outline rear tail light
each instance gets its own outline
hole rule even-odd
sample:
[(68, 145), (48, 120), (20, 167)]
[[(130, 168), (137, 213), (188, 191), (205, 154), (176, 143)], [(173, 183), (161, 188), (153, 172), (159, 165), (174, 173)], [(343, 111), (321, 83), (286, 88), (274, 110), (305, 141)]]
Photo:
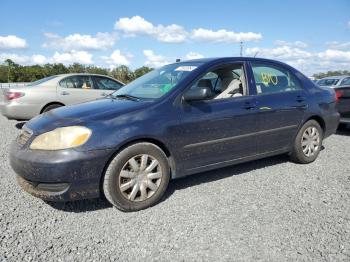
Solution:
[(11, 100), (19, 98), (24, 96), (25, 94), (22, 92), (15, 92), (7, 91), (9, 92), (5, 92), (5, 96), (7, 100)]
[(335, 93), (335, 98), (336, 102), (338, 102), (341, 96), (342, 97), (343, 96), (343, 92), (340, 90), (336, 90)]

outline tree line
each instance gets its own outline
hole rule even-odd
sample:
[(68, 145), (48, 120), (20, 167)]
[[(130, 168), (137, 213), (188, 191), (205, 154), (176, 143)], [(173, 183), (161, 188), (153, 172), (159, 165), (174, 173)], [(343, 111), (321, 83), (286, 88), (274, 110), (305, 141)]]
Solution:
[(334, 76), (345, 75), (350, 75), (350, 71), (346, 70), (340, 70), (336, 71), (331, 71), (320, 73), (314, 74), (313, 77), (317, 78), (315, 79), (320, 79), (326, 77)]
[(128, 83), (141, 76), (153, 70), (153, 69), (145, 66), (138, 68), (134, 71), (124, 65), (122, 65), (112, 69), (103, 68), (95, 66), (87, 66), (77, 63), (72, 64), (67, 66), (61, 63), (54, 64), (36, 65), (20, 65), (16, 63), (9, 59), (8, 59), (2, 64), (0, 64), (0, 83), (15, 82), (32, 82), (48, 76), (61, 74), (72, 73), (86, 73), (106, 75), (110, 76), (124, 83)]

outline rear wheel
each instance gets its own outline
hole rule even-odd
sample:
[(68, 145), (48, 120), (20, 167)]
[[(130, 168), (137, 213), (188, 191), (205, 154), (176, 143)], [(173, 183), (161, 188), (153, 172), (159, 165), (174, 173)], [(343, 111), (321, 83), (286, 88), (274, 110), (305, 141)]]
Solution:
[(322, 145), (323, 135), (323, 131), (318, 122), (314, 120), (308, 120), (302, 127), (299, 131), (295, 140), (292, 152), (291, 153), (291, 159), (295, 162), (304, 164), (313, 162), (317, 157), (321, 149)]
[(150, 143), (136, 143), (122, 150), (110, 163), (106, 171), (103, 183), (103, 189), (105, 196), (109, 202), (122, 211), (136, 211), (147, 208), (157, 203), (164, 194), (168, 185), (170, 178), (170, 169), (166, 155), (158, 146)]
[(52, 110), (56, 108), (62, 107), (64, 105), (58, 104), (52, 104), (47, 106), (43, 109), (42, 113), (44, 113)]

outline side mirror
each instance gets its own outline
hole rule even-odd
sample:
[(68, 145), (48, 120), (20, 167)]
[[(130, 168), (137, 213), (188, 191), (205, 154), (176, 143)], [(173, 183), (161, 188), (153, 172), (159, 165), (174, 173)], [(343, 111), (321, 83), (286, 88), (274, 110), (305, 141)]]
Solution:
[(211, 92), (211, 90), (207, 87), (198, 87), (198, 88), (191, 90), (191, 89), (187, 91), (184, 95), (184, 100), (187, 101), (194, 101), (205, 100), (209, 98), (210, 98)]

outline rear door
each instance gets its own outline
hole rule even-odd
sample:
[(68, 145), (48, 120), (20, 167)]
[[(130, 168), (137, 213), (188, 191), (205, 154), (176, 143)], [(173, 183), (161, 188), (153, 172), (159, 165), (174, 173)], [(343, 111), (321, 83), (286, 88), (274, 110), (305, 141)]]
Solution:
[(307, 105), (307, 91), (303, 89), (301, 83), (293, 73), (288, 69), (278, 64), (257, 62), (252, 62), (251, 67), (255, 81), (257, 106), (256, 106), (258, 126), (257, 133), (257, 154), (265, 153), (288, 149), (296, 134), (303, 119)]
[(72, 76), (69, 76), (61, 80), (60, 81), (57, 88), (57, 93), (60, 101), (66, 105), (70, 105), (90, 101), (96, 99), (96, 95), (93, 91), (93, 83), (91, 77), (88, 75), (76, 75)]

